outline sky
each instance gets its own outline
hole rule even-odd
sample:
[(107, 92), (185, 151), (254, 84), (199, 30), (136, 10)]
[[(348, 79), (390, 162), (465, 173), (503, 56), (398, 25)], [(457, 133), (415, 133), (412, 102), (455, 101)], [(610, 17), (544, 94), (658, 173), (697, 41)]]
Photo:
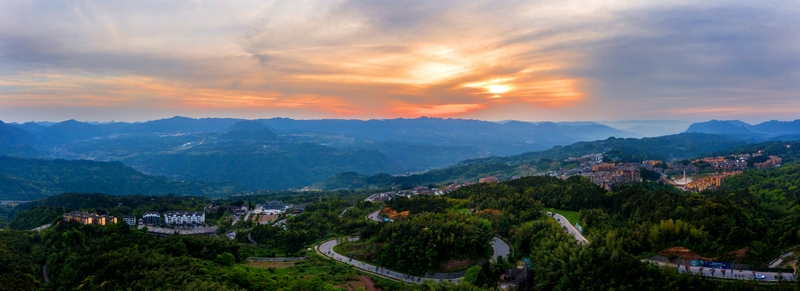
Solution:
[(738, 119), (750, 122), (800, 119), (800, 5), (795, 1), (469, 1), (461, 0), (411, 1), (23, 1), (0, 1), (0, 119), (7, 122), (36, 120), (139, 121), (175, 116), (260, 118), (285, 117), (304, 119), (335, 118), (359, 119), (433, 117), (538, 121), (685, 120)]

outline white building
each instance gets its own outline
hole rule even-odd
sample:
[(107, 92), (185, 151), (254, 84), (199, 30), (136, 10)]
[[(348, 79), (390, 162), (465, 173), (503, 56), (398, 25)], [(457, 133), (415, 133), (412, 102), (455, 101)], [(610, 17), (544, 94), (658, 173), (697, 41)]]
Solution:
[(201, 211), (169, 211), (164, 213), (164, 223), (170, 225), (191, 225), (189, 224), (199, 225), (204, 224), (205, 220), (205, 212)]

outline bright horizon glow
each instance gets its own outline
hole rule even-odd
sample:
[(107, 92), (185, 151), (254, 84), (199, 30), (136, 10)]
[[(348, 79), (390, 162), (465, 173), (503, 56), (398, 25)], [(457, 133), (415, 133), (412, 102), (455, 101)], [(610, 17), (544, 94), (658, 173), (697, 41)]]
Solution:
[(505, 93), (509, 91), (509, 87), (504, 85), (492, 85), (487, 87), (488, 91), (489, 89), (489, 93), (496, 94)]
[(750, 122), (800, 119), (800, 47), (795, 33), (800, 29), (800, 8), (793, 1), (779, 0), (766, 3), (750, 0), (723, 3), (688, 1), (535, 1), (505, 2), (444, 0), (412, 3), (308, 0), (304, 1), (168, 2), (147, 0), (132, 2), (61, 2), (33, 1), (0, 1), (0, 121), (58, 120), (137, 121), (177, 116), (258, 118), (285, 117), (300, 119), (342, 118), (349, 119), (413, 118), (422, 116), (490, 120), (556, 121), (607, 120), (742, 120)]

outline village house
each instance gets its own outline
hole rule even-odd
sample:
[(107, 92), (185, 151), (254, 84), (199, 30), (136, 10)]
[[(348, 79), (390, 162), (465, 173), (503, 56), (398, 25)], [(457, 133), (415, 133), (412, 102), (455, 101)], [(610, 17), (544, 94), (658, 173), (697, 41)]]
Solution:
[(105, 225), (115, 223), (117, 223), (117, 218), (112, 216), (100, 215), (93, 213), (75, 211), (68, 213), (64, 214), (63, 217), (65, 221), (75, 220), (82, 224), (87, 225), (91, 224), (98, 225)]

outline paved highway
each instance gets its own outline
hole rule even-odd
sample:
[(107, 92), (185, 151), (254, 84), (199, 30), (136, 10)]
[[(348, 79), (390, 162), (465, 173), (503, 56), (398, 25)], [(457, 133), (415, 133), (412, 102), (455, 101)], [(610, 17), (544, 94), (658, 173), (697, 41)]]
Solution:
[(559, 214), (554, 214), (550, 212), (547, 212), (548, 216), (550, 216), (557, 220), (560, 224), (567, 232), (575, 237), (579, 244), (583, 245), (589, 242), (588, 241), (575, 227), (575, 226), (568, 221), (565, 217)]
[(437, 282), (444, 281), (458, 282), (462, 278), (452, 279), (436, 279), (417, 276), (413, 276), (393, 271), (371, 264), (351, 259), (341, 255), (333, 251), (333, 247), (338, 244), (338, 240), (334, 239), (320, 244), (317, 249), (319, 253), (332, 258), (336, 260), (353, 266), (364, 271), (384, 277), (401, 281), (412, 283), (421, 283), (425, 281), (433, 281)]
[[(375, 265), (356, 260), (351, 259), (341, 255), (333, 251), (333, 247), (340, 242), (336, 239), (332, 239), (321, 244), (317, 247), (317, 251), (321, 254), (339, 261), (345, 263), (352, 265), (359, 269), (385, 277), (401, 281), (417, 283), (423, 282), (427, 280), (432, 280), (437, 282), (444, 281), (458, 282), (462, 278), (448, 279), (436, 279), (431, 277), (419, 276), (413, 276), (385, 269)], [(507, 258), (510, 252), (510, 247), (503, 240), (496, 236), (492, 239), (493, 254), (494, 254), (492, 259), (496, 259), (499, 255)], [(349, 238), (350, 241), (354, 241), (358, 238)]]
[[(721, 269), (704, 268), (692, 266), (689, 266), (688, 271), (685, 265), (680, 266), (679, 273), (689, 273), (699, 275), (706, 277), (721, 278), (731, 279), (750, 280), (755, 278), (755, 275), (763, 275), (764, 279), (756, 279), (757, 281), (774, 282), (779, 281), (780, 276), (782, 276), (784, 280), (794, 280), (794, 275), (786, 273), (782, 274), (775, 272), (756, 272), (749, 270), (741, 270), (735, 269), (732, 274), (730, 269)], [(653, 262), (665, 267), (677, 268), (677, 266), (670, 263), (659, 262), (646, 260), (645, 261)], [(723, 274), (723, 270), (726, 272)]]
[[(445, 281), (458, 282), (462, 278), (448, 279), (438, 279), (422, 276), (413, 276), (385, 269), (375, 265), (356, 260), (351, 259), (341, 255), (333, 251), (333, 247), (339, 243), (336, 239), (324, 242), (317, 247), (317, 251), (321, 254), (339, 261), (352, 265), (361, 270), (392, 279), (413, 283), (421, 283), (427, 280), (437, 281)], [(494, 236), (491, 243), (493, 250), (493, 255), (491, 259), (494, 260), (499, 256), (507, 258), (510, 253), (510, 246), (498, 236)], [(378, 215), (380, 209), (368, 214), (366, 218), (376, 222), (384, 222)], [(350, 242), (358, 239), (356, 238), (349, 238)]]
[(370, 220), (377, 222), (383, 222), (381, 218), (378, 215), (378, 214), (380, 211), (380, 209), (379, 209), (367, 215), (367, 219)]
[(494, 251), (491, 259), (495, 261), (498, 256), (501, 256), (507, 259), (510, 253), (510, 246), (498, 236), (494, 236), (492, 242), (492, 246)]

